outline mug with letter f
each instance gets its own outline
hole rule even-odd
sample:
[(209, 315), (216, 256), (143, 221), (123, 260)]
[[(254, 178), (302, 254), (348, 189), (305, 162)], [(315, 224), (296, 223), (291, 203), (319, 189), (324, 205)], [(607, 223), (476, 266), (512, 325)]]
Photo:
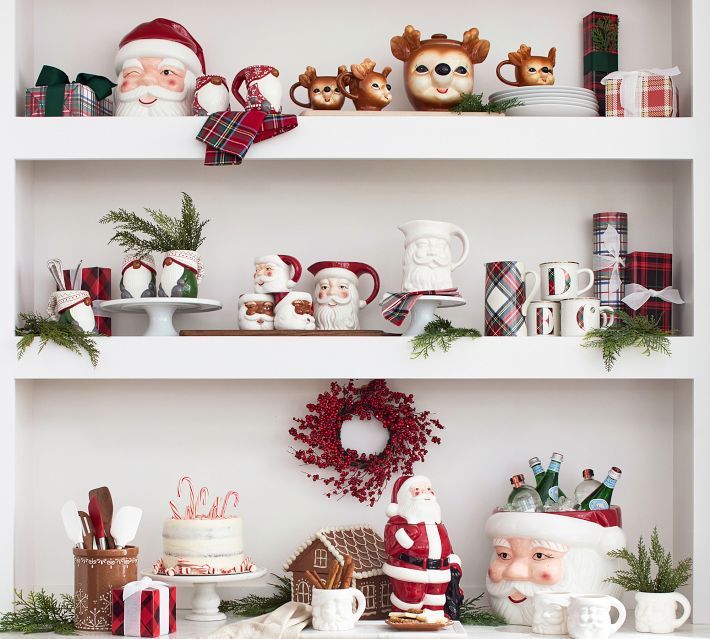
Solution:
[[(485, 293), (485, 336), (523, 336), (527, 335), (525, 319), (530, 301), (538, 294), (540, 283), (538, 275), (535, 271), (526, 271), (523, 263), (518, 261), (498, 261), (486, 263)], [(527, 290), (526, 281), (527, 276), (534, 277), (534, 283), (531, 288)]]

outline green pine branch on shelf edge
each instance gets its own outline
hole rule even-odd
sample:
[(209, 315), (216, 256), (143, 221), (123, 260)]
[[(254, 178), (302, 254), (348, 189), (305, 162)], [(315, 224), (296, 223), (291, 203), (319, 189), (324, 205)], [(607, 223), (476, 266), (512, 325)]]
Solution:
[(425, 359), (438, 348), (445, 352), (449, 350), (455, 341), (462, 338), (467, 338), (476, 339), (481, 337), (481, 333), (476, 329), (454, 327), (451, 322), (435, 314), (435, 319), (427, 324), (424, 329), (424, 332), (412, 338), (412, 358), (416, 359), (423, 355)]
[(659, 327), (659, 322), (642, 315), (632, 317), (625, 312), (620, 311), (615, 314), (615, 322), (611, 327), (603, 329), (593, 329), (586, 334), (582, 346), (601, 349), (603, 361), (607, 372), (610, 372), (624, 349), (631, 348), (641, 349), (644, 355), (649, 356), (653, 353), (660, 353), (671, 356), (671, 349), (669, 336), (673, 334), (665, 331)]
[(499, 626), (507, 624), (506, 620), (500, 615), (481, 605), (480, 601), (483, 597), (485, 593), (482, 593), (474, 598), (465, 599), (461, 607), (459, 621), (465, 625), (492, 626)]
[(42, 590), (38, 591), (31, 591), (24, 597), (22, 590), (16, 590), (14, 600), (14, 611), (0, 615), (0, 632), (19, 632), (27, 634), (51, 632), (63, 635), (72, 635), (77, 634), (74, 625), (74, 598), (67, 594), (61, 594), (59, 598)]
[(516, 98), (499, 102), (483, 104), (483, 94), (477, 94), (461, 93), (462, 98), (460, 103), (452, 108), (451, 111), (458, 114), (472, 112), (499, 113), (504, 113), (507, 109), (519, 106), (524, 106), (523, 102)]
[(134, 213), (121, 209), (111, 211), (98, 221), (102, 224), (113, 224), (115, 232), (108, 244), (115, 242), (123, 248), (125, 253), (137, 257), (143, 257), (153, 252), (164, 253), (173, 250), (184, 250), (197, 251), (204, 241), (203, 230), (209, 220), (202, 220), (191, 197), (183, 192), (180, 217), (172, 217), (159, 210), (145, 209), (150, 219), (146, 219)]
[(287, 577), (271, 574), (278, 582), (267, 584), (275, 588), (275, 592), (271, 595), (267, 596), (262, 596), (251, 594), (239, 599), (233, 600), (226, 600), (221, 602), (219, 608), (221, 612), (234, 614), (235, 616), (246, 617), (254, 617), (270, 613), (291, 600), (291, 579)]
[(98, 363), (100, 352), (96, 344), (94, 335), (84, 332), (75, 325), (51, 319), (35, 313), (20, 313), (19, 318), (23, 323), (22, 327), (16, 327), (15, 335), (22, 338), (17, 342), (17, 356), (20, 360), (37, 337), (40, 341), (39, 352), (50, 342), (65, 348), (78, 355), (86, 354), (95, 368)]
[[(636, 591), (648, 593), (674, 593), (678, 588), (687, 584), (692, 574), (692, 558), (686, 558), (674, 566), (671, 553), (666, 552), (660, 541), (657, 528), (652, 530), (650, 550), (646, 546), (642, 535), (639, 539), (636, 554), (625, 548), (614, 550), (608, 553), (610, 557), (625, 560), (629, 570), (617, 570), (614, 576), (606, 580), (623, 588), (627, 591)], [(656, 577), (652, 575), (651, 563), (656, 565)]]

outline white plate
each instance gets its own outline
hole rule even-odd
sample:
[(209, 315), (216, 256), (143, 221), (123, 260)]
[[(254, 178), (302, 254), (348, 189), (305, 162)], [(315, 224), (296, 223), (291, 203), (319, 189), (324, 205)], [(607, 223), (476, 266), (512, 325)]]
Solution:
[(597, 103), (579, 99), (571, 98), (561, 98), (557, 99), (553, 98), (526, 98), (520, 101), (525, 105), (558, 105), (558, 104), (584, 107), (593, 109), (598, 112), (599, 108)]
[(515, 87), (492, 93), (489, 98), (493, 100), (498, 99), (502, 95), (511, 94), (521, 96), (533, 92), (545, 91), (553, 94), (563, 92), (566, 94), (570, 93), (579, 95), (580, 94), (590, 97), (594, 97), (594, 92), (588, 89), (580, 87), (554, 85), (547, 87), (541, 86), (519, 87)]
[(597, 103), (596, 99), (593, 97), (580, 94), (560, 92), (553, 93), (539, 92), (531, 92), (523, 95), (517, 94), (505, 94), (499, 97), (494, 98), (490, 98), (490, 102), (495, 103), (506, 100), (513, 99), (517, 99), (522, 101), (533, 98), (556, 99), (562, 99), (569, 98), (588, 101), (593, 103)]
[(525, 117), (529, 116), (536, 117), (598, 117), (599, 115), (597, 111), (591, 108), (571, 105), (566, 105), (560, 104), (556, 105), (546, 104), (530, 105), (509, 108), (506, 112), (506, 116), (519, 117)]

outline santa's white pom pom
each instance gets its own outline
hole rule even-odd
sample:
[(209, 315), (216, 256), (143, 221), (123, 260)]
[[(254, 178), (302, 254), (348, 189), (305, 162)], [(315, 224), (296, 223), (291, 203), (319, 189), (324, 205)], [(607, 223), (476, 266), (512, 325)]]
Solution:
[(391, 518), (397, 515), (398, 515), (399, 509), (398, 504), (396, 503), (390, 503), (386, 508), (386, 515)]

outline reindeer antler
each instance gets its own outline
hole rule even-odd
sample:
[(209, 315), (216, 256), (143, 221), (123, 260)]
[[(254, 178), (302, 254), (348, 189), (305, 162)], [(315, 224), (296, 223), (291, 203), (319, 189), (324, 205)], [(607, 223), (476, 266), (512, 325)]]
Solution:
[(407, 25), (402, 36), (395, 36), (391, 38), (390, 42), (392, 54), (398, 59), (405, 62), (414, 52), (420, 48), (421, 44), (420, 38), (421, 34), (419, 30), (415, 29), (412, 25)]
[(317, 77), (317, 73), (315, 68), (311, 66), (308, 66), (303, 74), (299, 75), (299, 82), (302, 87), (308, 88)]
[(463, 37), (462, 45), (464, 49), (468, 54), (473, 64), (478, 64), (483, 62), (487, 58), (490, 48), (490, 42), (487, 40), (483, 40), (479, 39), (479, 30), (475, 27), (464, 32)]
[(524, 57), (522, 58), (529, 58), (531, 55), (532, 51), (530, 46), (523, 44), (521, 44), (520, 49), (519, 47), (518, 53)]
[(337, 75), (339, 75), (347, 72), (347, 66), (345, 65), (339, 65), (337, 71)]
[(360, 80), (364, 79), (366, 75), (374, 70), (376, 63), (372, 60), (366, 57), (361, 64), (355, 64), (351, 65), (351, 71), (354, 76)]

